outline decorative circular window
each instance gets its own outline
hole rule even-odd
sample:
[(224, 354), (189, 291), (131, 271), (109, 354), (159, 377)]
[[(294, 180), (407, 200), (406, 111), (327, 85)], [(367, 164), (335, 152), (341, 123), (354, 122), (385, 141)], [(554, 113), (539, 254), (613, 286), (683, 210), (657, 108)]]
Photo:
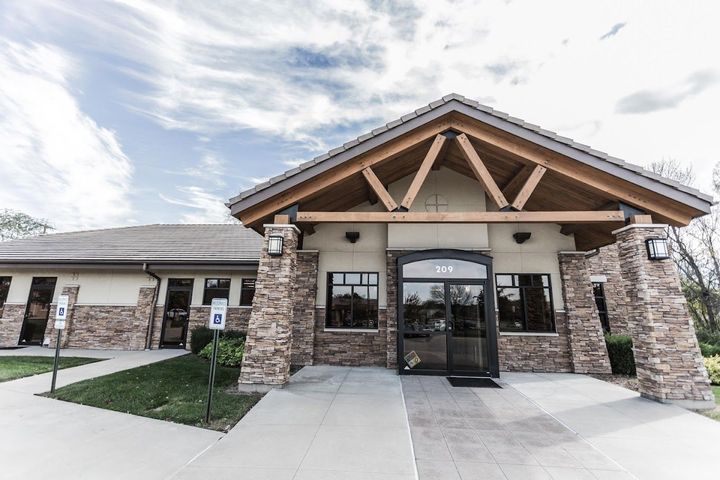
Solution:
[(425, 204), (425, 208), (427, 212), (446, 212), (448, 209), (448, 203), (446, 199), (442, 195), (436, 194), (432, 194), (426, 199)]

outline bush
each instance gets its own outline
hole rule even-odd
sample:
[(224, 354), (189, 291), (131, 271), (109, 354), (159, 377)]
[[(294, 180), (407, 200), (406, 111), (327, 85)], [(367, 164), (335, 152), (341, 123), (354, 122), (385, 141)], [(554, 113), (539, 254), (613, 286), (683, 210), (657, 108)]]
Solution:
[(612, 335), (608, 334), (605, 337), (607, 348), (613, 374), (620, 374), (632, 376), (636, 376), (636, 371), (634, 357), (632, 347), (633, 345), (631, 337), (623, 335)]
[[(191, 333), (191, 352), (198, 355), (206, 346), (212, 342), (213, 336), (213, 331), (206, 326), (200, 326), (193, 329)], [(244, 342), (246, 337), (246, 333), (236, 330), (226, 330), (220, 332), (220, 339), (232, 339)]]
[(720, 355), (720, 346), (701, 342), (699, 344), (703, 357), (710, 357)]
[(705, 329), (698, 329), (696, 332), (697, 337), (699, 342), (720, 347), (720, 332), (711, 332)]
[(720, 355), (715, 355), (715, 356), (704, 358), (704, 363), (708, 373), (711, 383), (716, 385), (720, 385)]
[[(218, 344), (218, 350), (217, 361), (219, 365), (227, 367), (240, 367), (241, 365), (244, 352), (244, 341), (239, 339), (233, 339), (221, 338)], [(211, 360), (213, 344), (209, 343), (200, 351), (199, 356)]]

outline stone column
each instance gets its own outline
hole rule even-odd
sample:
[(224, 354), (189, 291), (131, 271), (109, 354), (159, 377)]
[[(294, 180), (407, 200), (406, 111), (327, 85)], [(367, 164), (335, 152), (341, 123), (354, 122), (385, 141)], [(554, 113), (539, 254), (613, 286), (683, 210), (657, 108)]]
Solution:
[[(297, 252), (299, 229), (290, 224), (265, 225), (265, 238), (257, 273), (256, 288), (251, 316), (249, 322), (244, 356), (239, 381), (239, 391), (265, 392), (274, 387), (281, 387), (288, 382), (291, 360), (292, 326), (297, 269)], [(269, 236), (278, 235), (283, 237), (283, 251), (281, 256), (270, 256), (267, 252)]]
[(392, 251), (388, 250), (386, 253), (386, 293), (387, 297), (386, 302), (387, 307), (385, 312), (386, 318), (386, 336), (387, 340), (386, 349), (387, 353), (386, 362), (386, 367), (394, 369), (398, 367), (398, 354), (397, 350), (398, 340), (398, 310), (397, 299), (398, 289), (397, 280), (398, 276), (397, 267), (397, 258), (409, 252), (399, 251), (400, 250)]
[(126, 347), (131, 350), (142, 350), (149, 346), (152, 347), (151, 342), (148, 342), (148, 336), (150, 329), (151, 315), (153, 308), (157, 286), (141, 286), (139, 289), (137, 304), (135, 311), (135, 324), (145, 324), (146, 331), (144, 336), (141, 339), (139, 335), (133, 335), (131, 344)]
[[(67, 348), (69, 341), (74, 329), (74, 312), (79, 290), (79, 285), (65, 285), (62, 290), (61, 294), (69, 297), (68, 307), (66, 321), (66, 327), (61, 339), (61, 348)], [(49, 348), (55, 348), (55, 344), (57, 339), (57, 331), (54, 327), (56, 309), (56, 305), (54, 302), (51, 307), (45, 331), (44, 337), (50, 339)]]
[(315, 322), (315, 312), (318, 276), (318, 267), (319, 251), (303, 250), (298, 252), (296, 283), (293, 312), (291, 364), (296, 365), (312, 365), (314, 354)]
[(562, 283), (562, 288), (568, 324), (568, 335), (572, 364), (575, 373), (611, 373), (611, 368), (596, 304), (594, 298), (587, 260), (584, 252), (559, 252), (558, 256)]
[(625, 283), (629, 288), (628, 328), (633, 338), (635, 362), (641, 395), (661, 402), (676, 403), (689, 408), (711, 408), (715, 406), (693, 326), (681, 288), (678, 273), (672, 260), (649, 260), (645, 242), (649, 238), (666, 237), (665, 225), (643, 224), (632, 224), (614, 232), (617, 238), (620, 264)]

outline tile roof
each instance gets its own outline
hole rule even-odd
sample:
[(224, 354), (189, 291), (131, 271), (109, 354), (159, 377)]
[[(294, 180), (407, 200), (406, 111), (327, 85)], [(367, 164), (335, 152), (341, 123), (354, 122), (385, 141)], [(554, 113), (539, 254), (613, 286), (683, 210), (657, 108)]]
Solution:
[[(296, 167), (240, 193), (229, 201), (230, 206), (242, 201), (278, 183), (292, 178), (304, 171), (321, 164), (376, 137), (399, 127), (420, 116), (424, 115), (452, 102), (456, 102), (475, 111), (480, 114), (486, 114), (500, 120), (509, 125), (518, 126), (527, 131), (541, 136), (568, 147), (580, 153), (584, 153), (608, 163), (621, 168), (629, 174), (635, 174), (696, 198), (705, 203), (712, 203), (712, 197), (704, 194), (695, 188), (689, 187), (678, 182), (658, 175), (639, 166), (597, 150), (551, 131), (545, 129), (473, 100), (468, 99), (461, 95), (453, 93), (444, 97), (369, 132), (358, 137), (354, 140), (332, 150)], [(632, 178), (625, 179), (633, 182)]]
[(263, 238), (252, 230), (238, 224), (154, 224), (149, 225), (49, 234), (31, 238), (0, 242), (0, 263), (121, 263), (228, 264), (256, 263), (259, 259)]

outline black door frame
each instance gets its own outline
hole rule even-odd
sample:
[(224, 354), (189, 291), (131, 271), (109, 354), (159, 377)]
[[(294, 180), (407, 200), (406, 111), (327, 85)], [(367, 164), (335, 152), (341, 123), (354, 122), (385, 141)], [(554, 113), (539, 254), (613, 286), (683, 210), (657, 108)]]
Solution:
[(18, 340), (18, 345), (42, 345), (44, 340), (45, 335), (43, 331), (43, 339), (41, 339), (39, 343), (33, 342), (21, 343), (26, 330), (30, 306), (32, 298), (32, 294), (36, 278), (37, 279), (53, 279), (54, 281), (51, 289), (50, 290), (50, 299), (45, 320), (45, 330), (47, 330), (47, 322), (49, 318), (50, 310), (54, 297), (55, 290), (57, 287), (57, 277), (32, 277), (31, 283), (22, 324), (20, 334)]
[[(411, 253), (398, 257), (396, 261), (397, 275), (397, 353), (398, 373), (402, 375), (411, 374), (419, 375), (484, 376), (499, 378), (499, 369), (496, 322), (494, 300), (494, 278), (492, 266), (492, 257), (482, 254), (470, 251), (451, 249), (431, 249)], [(483, 285), (485, 292), (485, 318), (487, 330), (488, 354), (488, 371), (470, 372), (466, 371), (452, 372), (452, 331), (446, 331), (447, 358), (447, 370), (433, 370), (417, 371), (404, 369), (404, 298), (403, 285), (404, 281), (417, 282), (443, 283), (446, 294), (446, 321), (450, 320), (449, 310), (450, 306), (447, 301), (449, 285), (454, 284)], [(481, 264), (487, 267), (487, 279), (472, 278), (405, 278), (403, 274), (403, 267), (407, 264), (422, 260), (443, 258), (461, 260)]]
[[(192, 298), (195, 278), (169, 278), (167, 287), (161, 327), (161, 333), (159, 341), (159, 348), (169, 348), (184, 349), (187, 345), (187, 338), (190, 319), (190, 308), (192, 304)], [(181, 291), (189, 293), (187, 315), (185, 324), (183, 328), (182, 341), (182, 345), (164, 345), (164, 338), (168, 305), (171, 291)], [(170, 280), (191, 280), (192, 284), (189, 286), (170, 286)]]

